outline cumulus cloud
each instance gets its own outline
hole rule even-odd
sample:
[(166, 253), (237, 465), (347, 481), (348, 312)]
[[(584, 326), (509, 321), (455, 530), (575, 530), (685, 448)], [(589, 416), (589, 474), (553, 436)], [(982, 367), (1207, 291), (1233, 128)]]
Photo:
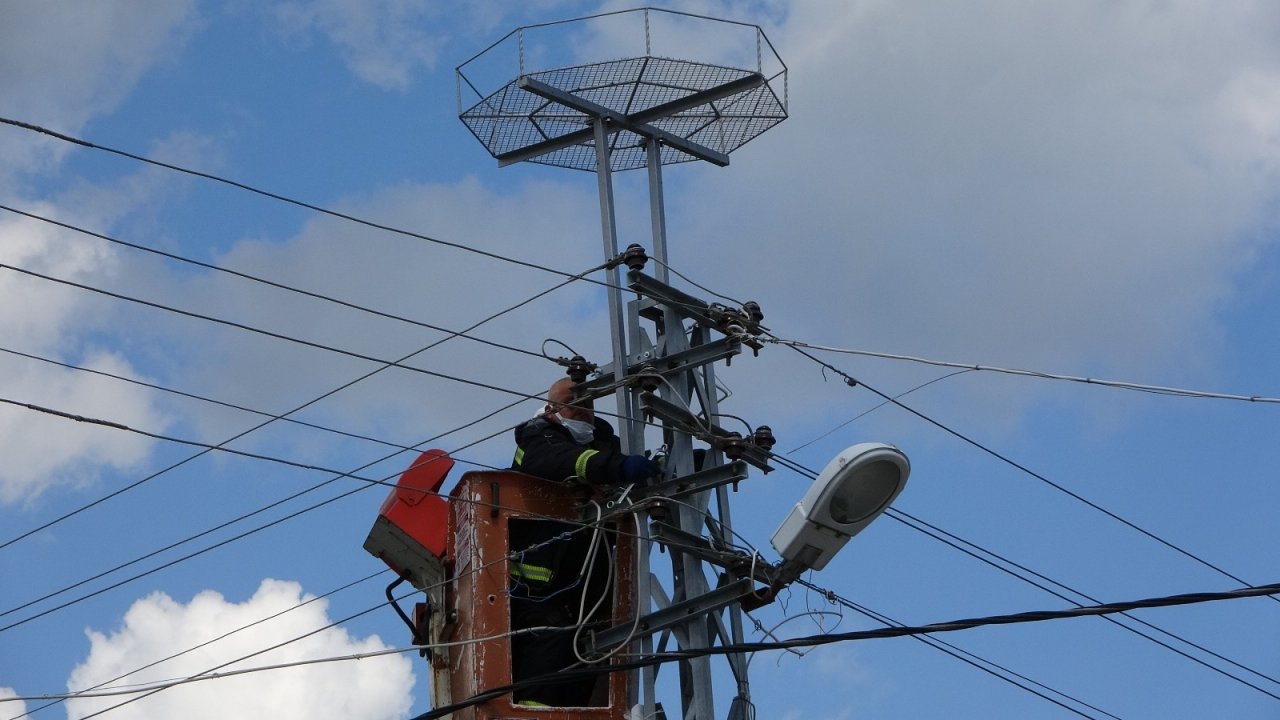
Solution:
[[(48, 2), (8, 4), (0, 31), (0, 94), (5, 100), (4, 116), (70, 133), (78, 132), (89, 120), (115, 108), (133, 89), (142, 76), (177, 50), (196, 24), (194, 0), (184, 0), (157, 5), (143, 0), (87, 4), (62, 0)], [(0, 134), (0, 155), (7, 159), (0, 169), (0, 187), (5, 187), (20, 173), (44, 170), (67, 150), (67, 144), (35, 137), (28, 132), (7, 128)]]
[[(74, 669), (67, 685), (70, 692), (104, 683), (121, 684), (146, 683), (193, 676), (230, 662), (223, 671), (379, 651), (388, 648), (378, 637), (356, 638), (338, 626), (309, 634), (330, 624), (326, 602), (305, 594), (297, 583), (268, 579), (243, 603), (230, 602), (214, 591), (204, 591), (185, 605), (160, 592), (135, 602), (126, 614), (122, 628), (111, 633), (89, 630), (90, 655)], [(414, 680), (411, 661), (404, 656), (388, 655), (351, 662), (320, 663), (180, 685), (112, 711), (113, 716), (132, 719), (253, 717), (304, 718), (400, 718), (408, 714)], [(121, 702), (120, 698), (78, 699), (67, 703), (68, 718), (80, 718)], [(307, 635), (304, 639), (240, 662), (233, 662), (263, 648)], [(166, 658), (280, 613), (271, 619), (171, 659)], [(158, 660), (164, 661), (143, 671), (137, 669)]]
[[(81, 485), (94, 480), (103, 468), (129, 469), (147, 455), (153, 441), (138, 435), (69, 420), (6, 404), (0, 410), (0, 504), (31, 500), (54, 485)], [(54, 286), (41, 279), (6, 270), (0, 274), (0, 292), (7, 300), (0, 308), (0, 332), (5, 349), (50, 360), (69, 361), (99, 372), (127, 376), (139, 376), (122, 354), (95, 346), (93, 341), (80, 336), (112, 318), (103, 305), (87, 302), (79, 290)], [(168, 422), (151, 398), (118, 382), (6, 352), (0, 359), (4, 398), (158, 432)], [(114, 272), (116, 255), (101, 242), (89, 241), (49, 225), (11, 216), (0, 219), (0, 232), (6, 239), (0, 246), (0, 262), (77, 283)]]
[[(0, 704), (0, 712), (4, 712), (7, 717), (16, 720), (23, 720), (28, 717), (26, 713), (27, 710), (25, 701), (17, 700)], [(0, 701), (18, 697), (17, 693), (10, 688), (6, 687), (0, 687)]]
[[(367, 229), (324, 217), (310, 222), (289, 240), (242, 239), (217, 259), (218, 264), (420, 323), (458, 331), (566, 281), (563, 277), (417, 239)], [(415, 442), (517, 400), (518, 396), (443, 378), (449, 376), (530, 393), (542, 392), (563, 370), (537, 355), (549, 337), (603, 361), (610, 348), (601, 289), (584, 282), (575, 282), (469, 334), (526, 351), (522, 354), (457, 337), (404, 362), (427, 373), (391, 368), (308, 409), (301, 417), (354, 431), (370, 431), (406, 442)], [(511, 191), (498, 191), (472, 179), (453, 185), (403, 184), (345, 202), (341, 211), (498, 255), (523, 259), (574, 272), (601, 261), (598, 219), (587, 212), (595, 203), (593, 188), (556, 183), (532, 183)], [(181, 360), (184, 379), (210, 396), (280, 413), (379, 368), (379, 364), (247, 332), (187, 323), (193, 336), (182, 343), (204, 350)], [(448, 337), (444, 332), (261, 286), (222, 274), (202, 273), (172, 280), (170, 290), (184, 305), (291, 337), (380, 359), (397, 360)], [(216, 418), (201, 414), (201, 433), (211, 438), (244, 428), (245, 417)], [(491, 431), (532, 413), (533, 404), (497, 420)], [(567, 355), (566, 349), (552, 343), (547, 354)]]
[(729, 169), (700, 168), (667, 177), (674, 257), (738, 295), (757, 295), (776, 332), (833, 344), (978, 362), (1182, 381), (1211, 366), (1221, 338), (1218, 317), (1234, 298), (1235, 283), (1274, 226), (1280, 121), (1267, 99), (1280, 84), (1280, 63), (1268, 7), (1247, 3), (1225, 8), (1178, 4), (962, 5), (817, 2), (792, 5), (784, 23), (768, 31), (790, 69), (791, 118), (740, 151)]

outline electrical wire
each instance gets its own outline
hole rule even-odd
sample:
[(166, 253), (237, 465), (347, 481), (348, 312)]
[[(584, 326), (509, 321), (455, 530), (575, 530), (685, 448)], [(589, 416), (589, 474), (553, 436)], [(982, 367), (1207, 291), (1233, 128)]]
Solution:
[[(58, 284), (64, 285), (175, 314), (264, 336), (377, 364), (386, 368), (392, 367), (490, 390), (512, 394), (510, 390), (479, 381), (403, 364), (405, 359), (389, 360), (304, 339), (230, 320), (183, 309), (48, 275), (10, 264), (0, 263), (0, 269), (6, 269)], [(448, 338), (459, 337), (463, 331), (459, 331)]]
[(957, 368), (968, 371), (981, 371), (1052, 380), (1064, 381), (1180, 397), (1228, 400), (1269, 404), (1280, 403), (1280, 398), (1254, 395), (1243, 395), (1094, 378), (1039, 371), (1012, 369), (977, 364), (951, 362), (904, 355), (834, 347), (772, 337), (760, 339), (763, 341), (798, 348), (805, 348), (829, 352), (912, 362), (942, 367)]
[[(395, 474), (379, 480), (359, 476), (354, 473), (394, 457), (398, 452), (378, 458), (348, 472), (316, 467), (312, 469), (335, 473), (334, 477), (207, 530), (99, 573), (95, 575), (0, 613), (1, 617), (41, 602), (214, 532), (323, 487), (344, 477), (349, 477), (366, 482), (365, 486), (310, 506), (278, 520), (256, 527), (217, 544), (189, 554), (174, 561), (146, 571), (7, 626), (0, 627), (1, 632), (72, 605), (202, 554), (326, 505), (378, 484), (387, 485)], [(418, 448), (476, 424), (521, 402), (517, 401), (460, 426), (417, 443)], [(501, 429), (485, 437), (453, 450), (454, 453), (510, 431), (516, 426)], [(254, 458), (289, 465), (295, 463), (279, 458), (263, 456)], [(125, 429), (123, 425), (111, 423), (107, 426)], [(469, 462), (474, 465), (496, 469), (479, 463)], [(72, 418), (76, 417), (68, 413), (57, 413)]]
[[(208, 646), (241, 632), (245, 631), (317, 601), (322, 600), (389, 572), (390, 568), (384, 568), (376, 572), (309, 599), (290, 607), (239, 627), (203, 642), (91, 686), (85, 690), (96, 690), (135, 674)], [(51, 695), (23, 698), (25, 700), (34, 700), (47, 699), (53, 701), (29, 711), (24, 715), (28, 716), (69, 699), (84, 696), (84, 690), (60, 696)], [(20, 718), (11, 718), (7, 720), (20, 720)]]
[[(1249, 585), (1246, 581), (1222, 568), (1103, 507), (1079, 494), (1057, 483), (985, 445), (936, 420), (842, 371), (798, 347), (788, 346), (798, 353), (840, 375), (850, 387), (861, 386), (886, 401), (1010, 466), (1153, 540), (1238, 583)], [(1276, 602), (1280, 602), (1280, 598), (1273, 598)]]
[[(386, 603), (380, 603), (352, 614), (311, 631), (233, 660), (223, 663), (190, 677), (198, 677), (280, 648), (340, 625), (382, 608)], [(591, 524), (583, 523), (578, 527), (543, 541), (470, 569), (468, 573), (477, 574), (489, 567), (515, 559), (522, 554), (565, 539), (575, 534), (593, 528)], [(167, 688), (161, 687), (103, 709), (89, 715), (82, 716), (81, 720), (97, 716), (152, 695)], [(411, 592), (396, 599), (403, 599), (417, 592)], [(452, 581), (447, 579), (442, 584)], [(537, 630), (546, 628), (531, 628)], [(476, 503), (484, 505), (489, 503)]]
[[(149, 382), (105, 371), (65, 362), (31, 353), (0, 347), (0, 352), (76, 371), (108, 378), (153, 390), (263, 417), (276, 418), (272, 413)], [(282, 417), (278, 419), (288, 423), (346, 437), (410, 451), (412, 448), (382, 439), (342, 430), (292, 418)]]
[(584, 676), (594, 676), (602, 673), (626, 671), (705, 656), (817, 646), (849, 641), (892, 638), (952, 632), (985, 627), (1032, 623), (1081, 617), (1100, 616), (1142, 609), (1170, 607), (1275, 595), (1280, 592), (1280, 583), (1245, 587), (1223, 592), (1205, 592), (1157, 597), (1064, 610), (1036, 611), (965, 619), (919, 626), (899, 626), (876, 629), (791, 638), (783, 641), (742, 643), (680, 651), (669, 651), (602, 668), (561, 671), (486, 690), (461, 701), (416, 716), (411, 720), (433, 720), (522, 688), (548, 683), (568, 682)]
[[(913, 638), (993, 676), (1060, 706), (1082, 717), (1093, 717), (1021, 683), (1028, 683), (1096, 712), (1117, 720), (1122, 720), (1116, 715), (999, 664), (976, 655), (942, 639), (926, 635), (914, 635)], [(834, 604), (838, 603), (888, 627), (904, 627), (902, 623), (840, 596), (832, 591), (820, 587), (802, 579), (798, 583), (821, 594)]]
[[(930, 530), (926, 530), (912, 523), (919, 523), (954, 538), (955, 536), (900, 511), (890, 512), (885, 513), (907, 526), (1014, 577), (1015, 577), (1076, 606), (1083, 606), (1084, 604), (999, 564), (955, 544)], [(1243, 679), (1181, 649), (1170, 645), (1138, 629), (1127, 625), (1112, 616), (1102, 618), (1120, 628), (1135, 634), (1217, 673), (1278, 700), (1280, 696), (1247, 680)], [(1167, 636), (1257, 676), (1275, 683), (1275, 679), (1180, 636), (1131, 615), (1125, 614), (1121, 616), (1146, 626)], [(955, 538), (959, 542), (969, 545), (994, 558), (1097, 603), (1096, 599), (1026, 568), (991, 551), (959, 538)]]
[[(1115, 716), (1110, 714), (1074, 697), (982, 657), (935, 638), (919, 637), (929, 644), (933, 644), (935, 648), (1015, 686), (1060, 705), (1061, 703), (996, 672), (991, 671), (993, 667), (1012, 676), (1022, 679), (1055, 694), (1107, 715)], [(791, 469), (812, 479), (817, 475), (812, 471), (784, 457), (774, 457), (781, 462), (785, 461)], [(738, 533), (729, 528), (730, 532), (745, 544), (751, 551), (753, 558), (760, 553)], [(673, 502), (692, 508), (704, 515), (710, 523), (716, 521), (707, 511), (698, 510), (695, 506), (678, 501)], [(795, 649), (785, 650), (798, 655), (804, 654)], [(815, 589), (809, 582), (801, 581), (802, 585)], [(759, 621), (751, 617), (757, 628), (761, 627)], [(747, 660), (748, 666), (755, 654), (751, 653)], [(794, 616), (788, 620), (810, 614), (811, 611), (798, 616)], [(885, 622), (886, 625), (900, 625), (895, 622)], [(956, 653), (965, 655), (972, 659), (961, 658)], [(824, 590), (824, 593), (834, 596), (833, 592)], [(868, 610), (859, 610), (865, 614), (872, 612)], [(766, 635), (772, 637), (771, 633), (765, 631)], [(1075, 712), (1079, 712), (1071, 708), (1067, 708)]]
[[(834, 427), (820, 435), (800, 445), (790, 449), (789, 452), (796, 452), (807, 447), (849, 425), (867, 415), (891, 403), (885, 400)], [(973, 370), (966, 368), (937, 377), (913, 387), (893, 397), (899, 399), (933, 384)]]
[[(1097, 599), (1013, 561), (995, 552), (939, 528), (896, 508), (886, 508), (885, 515), (907, 527), (955, 549), (1054, 596), (1078, 606), (1084, 606), (1080, 602), (1010, 568), (1014, 568), (1080, 596), (1096, 604)], [(1115, 618), (1105, 617), (1107, 621), (1241, 684), (1279, 700), (1280, 696), (1273, 693), (1187, 652), (1162, 641), (1136, 628), (1127, 625)], [(1123, 615), (1129, 619), (1261, 678), (1276, 683), (1275, 679), (1174, 633), (1130, 615)], [(772, 455), (774, 459), (813, 480), (817, 476), (816, 472), (788, 458)], [(957, 542), (975, 549), (976, 552), (960, 546)], [(1002, 565), (982, 555), (999, 560)]]
[[(148, 482), (204, 455), (209, 450), (202, 450), (197, 453), (97, 499), (70, 511), (56, 518), (0, 544), (0, 551), (21, 540)], [(301, 404), (284, 413), (277, 415), (232, 436), (217, 445), (223, 446), (249, 435), (279, 419), (293, 415), (319, 402), (386, 370), (391, 365), (384, 365), (359, 376)], [(488, 322), (522, 307), (600, 268), (596, 266), (587, 270), (572, 278), (560, 282), (541, 292), (492, 314), (462, 330), (458, 334), (469, 332)], [(455, 335), (449, 335), (400, 358), (396, 362), (401, 363), (452, 339)]]
[[(321, 484), (327, 484), (343, 477), (348, 477), (366, 483), (362, 485), (226, 539), (168, 562), (38, 613), (0, 627), (1, 633), (124, 585), (254, 534), (363, 491), (375, 486), (394, 486), (388, 481), (399, 473), (380, 479), (367, 478), (355, 474), (311, 465), (309, 469), (335, 473), (335, 477)], [(461, 450), (510, 431), (508, 427), (456, 449)], [(254, 459), (267, 460), (286, 465), (297, 465), (293, 461), (267, 456), (261, 456)], [(364, 465), (368, 467), (387, 458), (383, 458)]]
[(364, 306), (320, 293), (288, 285), (244, 272), (193, 259), (174, 253), (126, 241), (44, 216), (0, 204), (0, 209), (22, 216), (66, 229), (114, 244), (182, 263), (247, 280), (263, 285), (391, 320), (456, 336), (492, 347), (535, 357), (544, 357), (538, 353), (525, 349), (473, 336), (429, 323)]
[[(94, 143), (33, 124), (0, 116), (0, 123), (43, 134), (68, 143), (112, 154), (146, 164), (209, 180), (321, 214), (351, 222), (367, 227), (428, 242), (526, 268), (538, 270), (570, 279), (576, 278), (571, 273), (539, 264), (510, 257), (468, 246), (464, 244), (442, 240), (422, 234), (357, 217), (219, 176), (148, 158), (122, 150)], [(591, 283), (608, 286), (608, 283), (587, 279)]]

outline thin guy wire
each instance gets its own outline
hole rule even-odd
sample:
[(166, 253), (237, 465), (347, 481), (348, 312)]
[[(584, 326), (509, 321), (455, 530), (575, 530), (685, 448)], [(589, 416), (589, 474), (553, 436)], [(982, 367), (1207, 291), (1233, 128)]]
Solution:
[(1179, 397), (1217, 399), (1269, 404), (1280, 403), (1280, 398), (1252, 395), (1243, 395), (1103, 379), (1020, 369), (1011, 369), (977, 364), (950, 362), (896, 354), (840, 348), (777, 338), (764, 338), (762, 341), (799, 348), (805, 348), (829, 352), (895, 360), (901, 360), (941, 367), (956, 368), (963, 370), (990, 372), (1035, 378), (1065, 381)]

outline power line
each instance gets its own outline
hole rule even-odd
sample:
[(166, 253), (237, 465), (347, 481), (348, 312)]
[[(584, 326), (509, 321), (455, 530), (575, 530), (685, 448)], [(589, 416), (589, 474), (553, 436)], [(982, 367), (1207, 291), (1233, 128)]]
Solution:
[[(1095, 597), (1035, 571), (1025, 566), (945, 530), (939, 527), (899, 509), (889, 508), (886, 513), (905, 524), (915, 523), (989, 555), (1011, 566), (1059, 587), (1083, 598), (1090, 603), (1096, 604), (1102, 602)], [(1252, 674), (1262, 679), (1280, 685), (1280, 680), (1218, 653), (1211, 649), (1134, 616), (1124, 615), (1129, 619)], [(1078, 605), (1083, 604), (1047, 589), (1056, 596)], [(1134, 629), (1120, 624), (1132, 632), (1139, 632)], [(1007, 572), (1006, 568), (999, 568)]]
[(1028, 377), (1072, 382), (1165, 395), (1194, 398), (1216, 399), (1271, 404), (1280, 403), (1280, 398), (1263, 396), (1234, 394), (1094, 378), (1039, 371), (1003, 368), (978, 364), (949, 362), (905, 355), (841, 348), (772, 337), (761, 341), (798, 348), (805, 348), (829, 352), (887, 359), (907, 361), (941, 367), (956, 368), (968, 371), (983, 371)]
[[(0, 550), (110, 499), (120, 495), (204, 455), (210, 450), (202, 450), (197, 453), (69, 512), (0, 544)], [(587, 270), (572, 278), (562, 281), (543, 291), (488, 316), (453, 335), (438, 340), (400, 358), (395, 363), (401, 363), (437, 346), (462, 333), (469, 332), (488, 322), (522, 307), (600, 268), (596, 266)], [(277, 415), (234, 435), (218, 444), (224, 446), (269, 425), (276, 420), (293, 415), (302, 410), (361, 382), (387, 369), (391, 365), (382, 365), (334, 388), (284, 413)]]
[[(796, 452), (828, 436), (867, 415), (891, 403), (887, 399), (843, 422), (824, 433), (800, 445), (790, 449), (789, 452)], [(942, 375), (915, 386), (893, 397), (899, 399), (933, 384), (970, 371), (969, 369), (964, 369)]]
[[(209, 445), (203, 452), (217, 450), (300, 468), (335, 473), (334, 477), (237, 518), (101, 573), (19, 606), (0, 613), (2, 617), (149, 558), (306, 494), (345, 477), (362, 481), (365, 485), (322, 501), (204, 548), (22, 619), (0, 627), (0, 633), (73, 605), (241, 539), (377, 485), (394, 486), (389, 480), (398, 476), (399, 472), (381, 479), (366, 478), (354, 473), (396, 456), (398, 452), (371, 461), (354, 470), (347, 472), (297, 462), (267, 455), (245, 453)], [(508, 405), (483, 417), (419, 443), (419, 447), (477, 423), (514, 405)], [(450, 451), (449, 456), (455, 460), (454, 453), (511, 431), (515, 426), (509, 426)], [(93, 422), (93, 419), (59, 411), (51, 411), (54, 415), (76, 421)], [(97, 422), (112, 429), (137, 432), (122, 424), (108, 421)], [(202, 445), (195, 442), (162, 437), (184, 443)], [(479, 463), (461, 460), (470, 464), (496, 469)], [(21, 404), (0, 398), (0, 402), (7, 402), (17, 405)], [(34, 405), (32, 409), (47, 410)], [(462, 502), (476, 502), (462, 498)]]
[[(386, 603), (381, 603), (357, 612), (306, 633), (230, 661), (222, 663), (191, 677), (195, 678), (288, 645), (345, 623), (382, 608)], [(577, 533), (597, 527), (597, 523), (580, 523), (578, 527), (518, 551), (507, 554), (490, 562), (470, 569), (469, 573), (478, 573), (486, 568), (517, 557), (522, 554), (560, 540)], [(82, 720), (98, 716), (167, 689), (166, 687), (159, 687), (143, 694), (91, 714), (83, 716)], [(417, 593), (408, 593), (405, 597)], [(478, 504), (490, 505), (482, 502)]]
[[(8, 348), (0, 347), (0, 352), (72, 370), (96, 375), (166, 393), (264, 417), (277, 418), (272, 413), (186, 391), (176, 389), (125, 376)], [(412, 448), (389, 441), (287, 417), (282, 417), (277, 419), (304, 427), (410, 451)]]
[(323, 294), (284, 284), (258, 276), (204, 262), (173, 253), (126, 241), (46, 217), (0, 204), (0, 209), (115, 244), (187, 264), (236, 277), (362, 312), (416, 326), (449, 334), (493, 347), (536, 357), (546, 357), (539, 353), (473, 336), (429, 323), (371, 308)]
[[(1095, 503), (985, 445), (910, 407), (898, 400), (872, 387), (798, 347), (789, 346), (798, 353), (841, 376), (850, 387), (860, 386), (887, 401), (951, 435), (1095, 510), (1218, 573), (1237, 582), (1248, 585), (1246, 581), (1218, 566)], [(1280, 598), (1274, 598), (1275, 602), (1280, 602)]]
[[(1015, 577), (1076, 606), (1083, 607), (1082, 603), (998, 564), (916, 525), (911, 520), (927, 526), (934, 527), (900, 511), (894, 512), (891, 507), (886, 514), (909, 527), (993, 567)], [(1112, 617), (1103, 617), (1108, 621), (1121, 628), (1137, 635), (1221, 675), (1278, 700), (1280, 696), (1176, 647), (1170, 645), (1136, 628), (1127, 625)], [(1147, 626), (1170, 637), (1260, 677), (1276, 683), (1274, 679), (1180, 636), (1134, 617), (1124, 614), (1123, 616)], [(1015, 563), (1000, 555), (962, 539), (955, 538), (960, 542), (978, 549), (982, 552), (1088, 599), (1087, 595)], [(951, 537), (956, 537), (944, 531), (937, 530)]]
[[(237, 322), (163, 304), (56, 277), (8, 264), (0, 263), (0, 269), (6, 269), (37, 278), (164, 311), (277, 339), (296, 344), (378, 364), (387, 367), (392, 367), (482, 388), (510, 394), (514, 392), (497, 386), (448, 374), (403, 364), (405, 358), (398, 360), (388, 360), (369, 355), (287, 335)], [(459, 331), (448, 338), (459, 337), (463, 331)]]
[[(1097, 599), (1013, 561), (995, 552), (924, 521), (898, 509), (890, 507), (886, 509), (885, 515), (911, 529), (955, 549), (1058, 598), (1079, 606), (1083, 604), (1005, 566), (1010, 566), (1080, 596), (1093, 603), (1099, 603)], [(1106, 617), (1109, 622), (1239, 683), (1279, 700), (1280, 696), (1226, 671), (1181, 649), (1170, 645), (1136, 628), (1127, 625), (1114, 618)], [(1279, 684), (1275, 679), (1192, 641), (1135, 617), (1124, 615), (1129, 619), (1261, 678)], [(816, 472), (793, 460), (774, 454), (773, 458), (811, 479), (818, 477)], [(1005, 564), (1001, 565), (960, 545), (961, 543)]]
[[(1074, 713), (1088, 717), (1075, 708), (1070, 707), (1061, 702), (1019, 682), (1014, 677), (1086, 707), (1114, 718), (1115, 716), (1088, 703), (994, 662), (941, 640), (921, 635), (917, 639), (934, 648), (1015, 686), (1061, 706)], [(857, 611), (887, 625), (902, 625), (883, 615), (862, 607), (852, 607)], [(817, 474), (787, 458), (773, 457), (783, 461), (801, 474), (807, 475), (812, 479)], [(806, 581), (800, 580), (800, 584), (811, 589), (819, 591), (833, 601), (838, 596), (832, 591), (822, 589)], [(708, 523), (719, 523), (710, 514), (688, 503), (673, 501), (677, 504), (692, 508), (706, 517)], [(759, 555), (759, 551), (738, 533), (730, 529), (730, 532), (747, 546), (753, 556)], [(772, 637), (767, 631), (765, 634)]]
[(411, 720), (433, 720), (522, 688), (545, 683), (568, 682), (580, 677), (631, 670), (705, 656), (811, 647), (850, 641), (902, 637), (960, 631), (983, 627), (1032, 623), (1072, 618), (1109, 615), (1141, 609), (1169, 607), (1274, 595), (1280, 592), (1280, 583), (1261, 586), (1251, 586), (1223, 592), (1208, 592), (1166, 596), (1053, 611), (1037, 611), (980, 617), (919, 626), (899, 626), (876, 629), (791, 638), (783, 641), (739, 643), (688, 650), (657, 653), (626, 663), (618, 663), (606, 668), (591, 668), (561, 671), (490, 689), (456, 703), (421, 714)]
[[(553, 274), (566, 278), (576, 278), (571, 273), (535, 263), (517, 259), (454, 242), (442, 240), (422, 234), (367, 220), (209, 173), (194, 170), (172, 164), (151, 159), (122, 150), (97, 144), (26, 122), (0, 117), (0, 123), (43, 134), (72, 144), (113, 154), (146, 164), (213, 181), (292, 205), (375, 229), (413, 238), (478, 255), (491, 259)], [(597, 280), (587, 280), (595, 284), (608, 285)]]
[[(249, 536), (372, 487), (380, 485), (394, 487), (390, 480), (400, 474), (399, 472), (381, 479), (366, 478), (351, 472), (345, 472), (317, 466), (309, 466), (284, 459), (258, 454), (250, 454), (251, 458), (312, 470), (334, 473), (335, 477), (284, 499), (289, 500), (345, 477), (361, 481), (362, 485), (206, 547), (56, 606), (0, 627), (1, 633), (147, 576)], [(455, 449), (454, 452), (478, 444), (498, 435), (509, 432), (511, 428), (504, 428), (496, 432)], [(357, 470), (369, 467), (392, 456), (388, 456), (365, 464)], [(217, 449), (238, 454), (244, 454), (211, 445), (205, 452)], [(108, 427), (127, 430), (126, 426), (111, 423)], [(71, 414), (57, 413), (70, 419), (76, 419)], [(163, 550), (188, 542), (190, 538)], [(269, 507), (280, 504), (283, 500), (272, 503)], [(162, 550), (149, 554), (146, 558), (155, 555)], [(8, 615), (18, 608), (4, 612)], [(62, 594), (65, 588), (52, 595)], [(40, 600), (27, 603), (23, 608)], [(224, 527), (231, 523), (225, 523), (218, 528)], [(206, 531), (196, 537), (213, 531)], [(104, 573), (94, 577), (101, 577)]]
[[(1117, 720), (1122, 720), (1116, 715), (1001, 665), (963, 649), (953, 644), (929, 635), (915, 635), (915, 639), (956, 659), (960, 660), (1001, 680), (1056, 704), (1081, 717), (1093, 717), (1060, 701), (1023, 684), (1028, 683), (1089, 709)], [(886, 626), (903, 627), (904, 624), (845, 598), (832, 591), (801, 579), (798, 583), (824, 596), (828, 601), (842, 605)]]
[[(129, 671), (115, 677), (91, 686), (85, 690), (96, 690), (129, 676), (203, 648), (236, 634), (257, 626), (310, 604), (324, 599), (389, 572), (389, 568), (384, 568), (374, 573), (348, 583), (322, 594), (315, 596), (288, 608), (246, 624), (201, 643)], [(59, 696), (46, 695), (48, 696), (25, 698), (8, 698), (28, 700), (49, 699), (53, 701), (26, 712), (30, 715), (58, 704), (65, 700), (85, 696), (81, 693), (70, 693)], [(21, 720), (18, 718), (11, 718), (8, 720)]]

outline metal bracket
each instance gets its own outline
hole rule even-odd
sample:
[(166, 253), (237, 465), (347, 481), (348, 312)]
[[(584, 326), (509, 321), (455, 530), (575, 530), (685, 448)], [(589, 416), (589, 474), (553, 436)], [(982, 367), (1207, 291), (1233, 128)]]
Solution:
[(650, 485), (642, 491), (642, 496), (653, 498), (659, 497), (676, 498), (698, 493), (729, 483), (736, 483), (748, 477), (748, 471), (746, 462), (740, 460)]
[(640, 409), (647, 415), (652, 415), (660, 418), (671, 425), (677, 431), (697, 437), (717, 447), (722, 447), (731, 443), (740, 454), (740, 459), (768, 473), (774, 469), (767, 464), (768, 456), (767, 451), (743, 439), (738, 435), (729, 432), (710, 422), (694, 416), (691, 412), (680, 406), (662, 399), (651, 393), (645, 392), (640, 394)]
[[(664, 377), (737, 355), (741, 352), (742, 344), (741, 338), (734, 336), (696, 346), (664, 357), (635, 362), (628, 367), (625, 376), (633, 375), (645, 365), (650, 364)], [(599, 375), (577, 387), (580, 396), (593, 398), (602, 397), (613, 392), (615, 374), (611, 364), (602, 367)]]
[(636, 622), (624, 623), (599, 633), (591, 632), (588, 637), (587, 647), (591, 654), (606, 652), (619, 643), (625, 642), (635, 636), (651, 634), (697, 619), (705, 614), (728, 606), (753, 592), (753, 581), (749, 578), (741, 578), (698, 597), (679, 602), (642, 617)]

